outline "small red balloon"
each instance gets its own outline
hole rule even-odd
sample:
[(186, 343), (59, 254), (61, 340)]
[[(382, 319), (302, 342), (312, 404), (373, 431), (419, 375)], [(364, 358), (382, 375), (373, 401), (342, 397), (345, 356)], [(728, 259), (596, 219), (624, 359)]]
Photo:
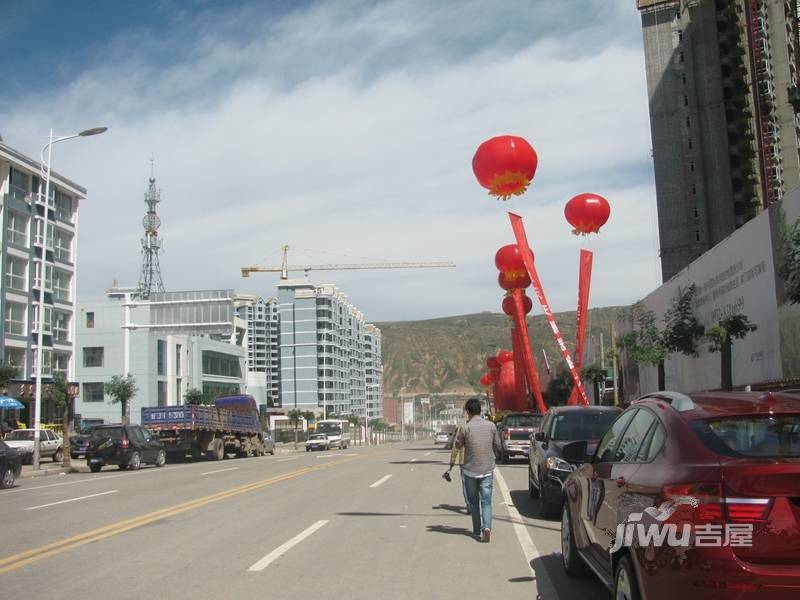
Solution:
[(610, 215), (610, 204), (604, 197), (591, 193), (583, 193), (574, 197), (567, 202), (564, 211), (566, 219), (572, 226), (574, 235), (585, 235), (591, 233), (598, 233), (600, 229), (607, 221)]
[(517, 244), (511, 244), (502, 247), (498, 250), (495, 256), (495, 264), (498, 270), (502, 272), (527, 272), (526, 268)]
[(497, 359), (496, 356), (491, 356), (486, 359), (486, 364), (489, 369), (495, 369), (500, 368), (500, 364)]
[(490, 374), (484, 374), (480, 379), (480, 384), (483, 386), (487, 387), (489, 386), (493, 383), (489, 375)]
[(531, 280), (527, 272), (515, 273), (501, 272), (498, 276), (498, 283), (501, 288), (508, 291), (516, 289), (523, 289), (529, 287), (531, 284)]
[[(506, 296), (502, 302), (502, 309), (505, 314), (509, 316), (514, 316), (514, 300), (512, 296)], [(523, 306), (523, 310), (524, 314), (530, 313), (533, 307), (533, 303), (530, 297), (523, 295), (522, 300)]]
[(501, 365), (502, 365), (513, 360), (514, 357), (512, 352), (507, 350), (502, 350), (497, 354), (497, 359)]
[(477, 149), (472, 162), (473, 171), (480, 185), (488, 189), (490, 194), (505, 201), (513, 195), (520, 195), (524, 193), (534, 176), (538, 165), (538, 157), (532, 146), (523, 138), (517, 136), (505, 135), (492, 138), (482, 143)]

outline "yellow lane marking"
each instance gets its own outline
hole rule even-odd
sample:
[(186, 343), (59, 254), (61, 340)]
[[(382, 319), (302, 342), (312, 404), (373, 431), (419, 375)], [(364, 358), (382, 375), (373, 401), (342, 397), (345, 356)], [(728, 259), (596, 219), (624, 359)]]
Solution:
[(204, 497), (189, 501), (139, 516), (114, 523), (68, 538), (28, 550), (18, 554), (0, 558), (0, 574), (9, 572), (51, 556), (143, 526), (153, 522), (268, 486), (314, 472), (329, 469), (335, 466), (356, 460), (358, 456), (331, 463), (301, 469)]

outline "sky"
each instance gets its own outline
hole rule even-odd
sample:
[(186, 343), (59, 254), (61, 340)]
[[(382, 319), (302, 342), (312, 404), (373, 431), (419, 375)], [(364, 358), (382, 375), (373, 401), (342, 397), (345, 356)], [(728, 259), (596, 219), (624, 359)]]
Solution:
[[(64, 136), (93, 126), (108, 126), (105, 135), (62, 142), (53, 148), (52, 168), (89, 190), (81, 205), (78, 250), (78, 300), (98, 300), (115, 279), (122, 285), (135, 285), (139, 278), (144, 196), (152, 167), (161, 195), (162, 276), (167, 291), (228, 288), (269, 298), (276, 294), (277, 273), (240, 277), (241, 266), (280, 263), (280, 246), (289, 244), (289, 264), (394, 261), (453, 261), (457, 268), (310, 272), (313, 283), (335, 283), (370, 321), (411, 320), (499, 310), (502, 297), (493, 258), (498, 247), (514, 242), (507, 211), (523, 216), (545, 292), (555, 310), (575, 310), (579, 249), (595, 252), (590, 306), (631, 304), (659, 285), (657, 226), (643, 49), (638, 11), (631, 0), (438, 0), (326, 0), (322, 1), (102, 0), (1, 0), (0, 51), (6, 62), (0, 129), (4, 142), (29, 156), (38, 157), (50, 130)], [(504, 133), (525, 137), (537, 150), (540, 165), (527, 194), (504, 202), (491, 198), (472, 175), (471, 159), (480, 142)], [(602, 194), (612, 203), (611, 219), (598, 236), (574, 237), (562, 213), (566, 201), (582, 191)]]

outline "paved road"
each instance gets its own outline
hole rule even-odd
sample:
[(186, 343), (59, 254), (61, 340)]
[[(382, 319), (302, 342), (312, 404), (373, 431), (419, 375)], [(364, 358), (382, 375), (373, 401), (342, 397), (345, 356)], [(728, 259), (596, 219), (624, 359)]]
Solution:
[(441, 478), (449, 453), (426, 442), (315, 453), (149, 467), (133, 473), (108, 467), (96, 475), (65, 475), (21, 481), (19, 487), (1, 492), (0, 585), (3, 597), (52, 598), (56, 596), (83, 598), (233, 599), (246, 598), (393, 599), (530, 598), (608, 600), (608, 595), (594, 579), (567, 579), (559, 562), (559, 522), (535, 519), (536, 503), (527, 496), (525, 463), (500, 466), (495, 481), (495, 520), (491, 544), (481, 544), (470, 537), (471, 521), (464, 513), (458, 478), (448, 485)]

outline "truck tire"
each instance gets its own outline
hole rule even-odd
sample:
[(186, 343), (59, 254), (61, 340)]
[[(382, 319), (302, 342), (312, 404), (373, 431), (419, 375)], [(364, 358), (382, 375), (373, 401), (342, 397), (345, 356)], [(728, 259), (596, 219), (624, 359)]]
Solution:
[(210, 451), (207, 454), (210, 460), (217, 461), (223, 460), (225, 457), (225, 449), (224, 445), (223, 440), (219, 438), (215, 438), (212, 442)]

